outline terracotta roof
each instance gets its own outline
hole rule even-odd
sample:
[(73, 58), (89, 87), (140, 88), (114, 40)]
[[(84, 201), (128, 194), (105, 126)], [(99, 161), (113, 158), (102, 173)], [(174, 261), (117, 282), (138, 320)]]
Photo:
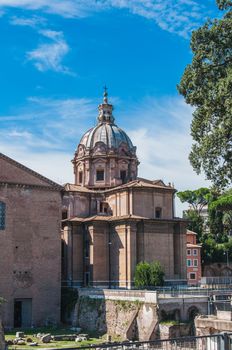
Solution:
[(187, 230), (186, 234), (193, 235), (197, 235), (197, 233), (193, 231), (189, 230)]
[(141, 178), (132, 181), (128, 183), (114, 187), (100, 190), (90, 189), (86, 187), (68, 183), (64, 185), (66, 191), (80, 192), (89, 193), (105, 193), (113, 191), (118, 190), (129, 188), (157, 188), (155, 189), (161, 188), (173, 191), (176, 191), (173, 187), (169, 185), (165, 185), (162, 180), (149, 180)]
[(202, 248), (202, 246), (198, 244), (195, 244), (187, 243), (187, 247), (190, 248), (194, 248), (194, 247), (198, 248)]
[(162, 180), (154, 180), (154, 181), (141, 178), (137, 178), (137, 179), (125, 184), (115, 187), (105, 190), (105, 192), (109, 192), (115, 190), (117, 190), (125, 188), (163, 188), (174, 191), (176, 190), (171, 186), (168, 186), (164, 184)]
[(96, 215), (89, 217), (85, 218), (75, 217), (68, 219), (62, 221), (78, 222), (82, 222), (99, 221), (113, 221), (117, 220), (134, 219), (140, 220), (143, 219), (147, 219), (149, 218), (133, 215), (115, 216), (97, 215)]
[(146, 217), (135, 215), (128, 215), (118, 216), (98, 215), (93, 215), (95, 216), (86, 217), (80, 218), (82, 217), (74, 217), (63, 220), (61, 221), (66, 222), (82, 222), (80, 223), (95, 221), (105, 221), (109, 222), (123, 220), (131, 220), (129, 219), (136, 220), (153, 220), (163, 222), (171, 221), (169, 222), (184, 220), (182, 219), (177, 218), (171, 219), (157, 219)]
[(64, 186), (64, 187), (66, 191), (77, 192), (91, 193), (95, 193), (98, 191), (91, 190), (86, 187), (73, 184), (67, 183)]

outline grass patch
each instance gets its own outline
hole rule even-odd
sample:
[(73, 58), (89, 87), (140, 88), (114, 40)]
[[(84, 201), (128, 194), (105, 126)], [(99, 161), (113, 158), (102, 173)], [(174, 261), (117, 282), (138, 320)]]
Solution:
[[(71, 330), (67, 328), (42, 327), (44, 328), (15, 329), (10, 331), (5, 331), (5, 337), (6, 341), (15, 339), (16, 331), (23, 331), (25, 335), (25, 338), (31, 338), (33, 342), (37, 342), (38, 346), (34, 349), (40, 349), (47, 348), (45, 349), (54, 348), (76, 347), (87, 346), (93, 344), (98, 344), (102, 343), (106, 341), (106, 335), (100, 337), (96, 334), (88, 332), (90, 338), (88, 340), (80, 342), (70, 341), (51, 341), (50, 343), (44, 344), (36, 337), (36, 333), (41, 333), (45, 334), (49, 333), (52, 335), (59, 335), (76, 334), (76, 332)], [(33, 347), (26, 345), (11, 345), (7, 348), (10, 350), (25, 349), (33, 349)], [(84, 331), (80, 333), (85, 333)]]
[(179, 325), (188, 324), (188, 322), (179, 321), (173, 320), (164, 320), (160, 322), (159, 321), (160, 325), (165, 325), (172, 326)]

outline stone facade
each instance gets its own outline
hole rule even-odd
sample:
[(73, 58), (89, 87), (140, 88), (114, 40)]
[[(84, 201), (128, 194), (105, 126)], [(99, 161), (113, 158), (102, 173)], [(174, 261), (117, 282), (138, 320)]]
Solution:
[(136, 154), (136, 150), (126, 133), (116, 125), (112, 113), (113, 107), (109, 102), (105, 92), (103, 104), (99, 105), (98, 125), (88, 131), (82, 138), (73, 159), (75, 183), (66, 185), (63, 200), (63, 228), (62, 239), (63, 279), (70, 285), (132, 288), (136, 264), (142, 261), (150, 261), (159, 260), (165, 271), (165, 280), (186, 280), (186, 222), (174, 216), (174, 196), (176, 191), (170, 184), (166, 185), (160, 180), (151, 181), (137, 177), (137, 167), (139, 163)]
[(0, 294), (6, 301), (3, 306), (3, 322), (5, 327), (35, 326), (59, 322), (60, 316), (60, 268), (61, 264), (60, 231), (61, 205), (61, 187), (51, 181), (0, 153), (0, 239), (1, 243), (0, 266)]

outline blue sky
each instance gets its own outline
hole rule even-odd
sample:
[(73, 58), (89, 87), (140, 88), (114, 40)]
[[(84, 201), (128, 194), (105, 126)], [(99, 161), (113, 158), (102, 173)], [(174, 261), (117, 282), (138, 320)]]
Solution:
[(176, 88), (185, 67), (191, 60), (191, 52), (189, 46), (191, 31), (207, 19), (218, 15), (214, 0), (54, 0), (28, 0), (0, 0), (0, 44), (1, 48), (0, 63), (1, 91), (0, 118), (0, 151), (60, 183), (72, 182), (73, 178), (70, 160), (83, 132), (94, 124), (97, 116), (97, 106), (101, 101), (104, 84), (108, 85), (110, 98), (115, 107), (114, 115), (116, 119), (116, 123), (126, 130), (137, 147), (140, 161), (140, 176), (154, 179), (161, 178), (167, 182), (173, 182), (178, 189), (195, 188), (206, 184), (203, 176), (198, 176), (193, 172), (188, 160), (188, 154), (191, 146), (190, 127), (192, 109), (184, 103), (183, 99), (178, 95)]

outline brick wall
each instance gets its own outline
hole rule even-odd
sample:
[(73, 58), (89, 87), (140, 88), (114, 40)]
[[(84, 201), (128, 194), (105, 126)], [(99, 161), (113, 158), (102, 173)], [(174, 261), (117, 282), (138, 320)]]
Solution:
[(60, 268), (61, 264), (60, 223), (61, 196), (58, 190), (49, 190), (44, 187), (44, 189), (4, 185), (0, 186), (0, 200), (6, 204), (6, 225), (5, 230), (0, 230), (1, 253), (0, 256), (0, 295), (7, 300), (3, 308), (3, 320), (5, 326), (10, 327), (14, 326), (14, 299), (32, 299), (32, 324), (36, 326), (51, 322), (55, 323), (59, 322), (60, 304)]

